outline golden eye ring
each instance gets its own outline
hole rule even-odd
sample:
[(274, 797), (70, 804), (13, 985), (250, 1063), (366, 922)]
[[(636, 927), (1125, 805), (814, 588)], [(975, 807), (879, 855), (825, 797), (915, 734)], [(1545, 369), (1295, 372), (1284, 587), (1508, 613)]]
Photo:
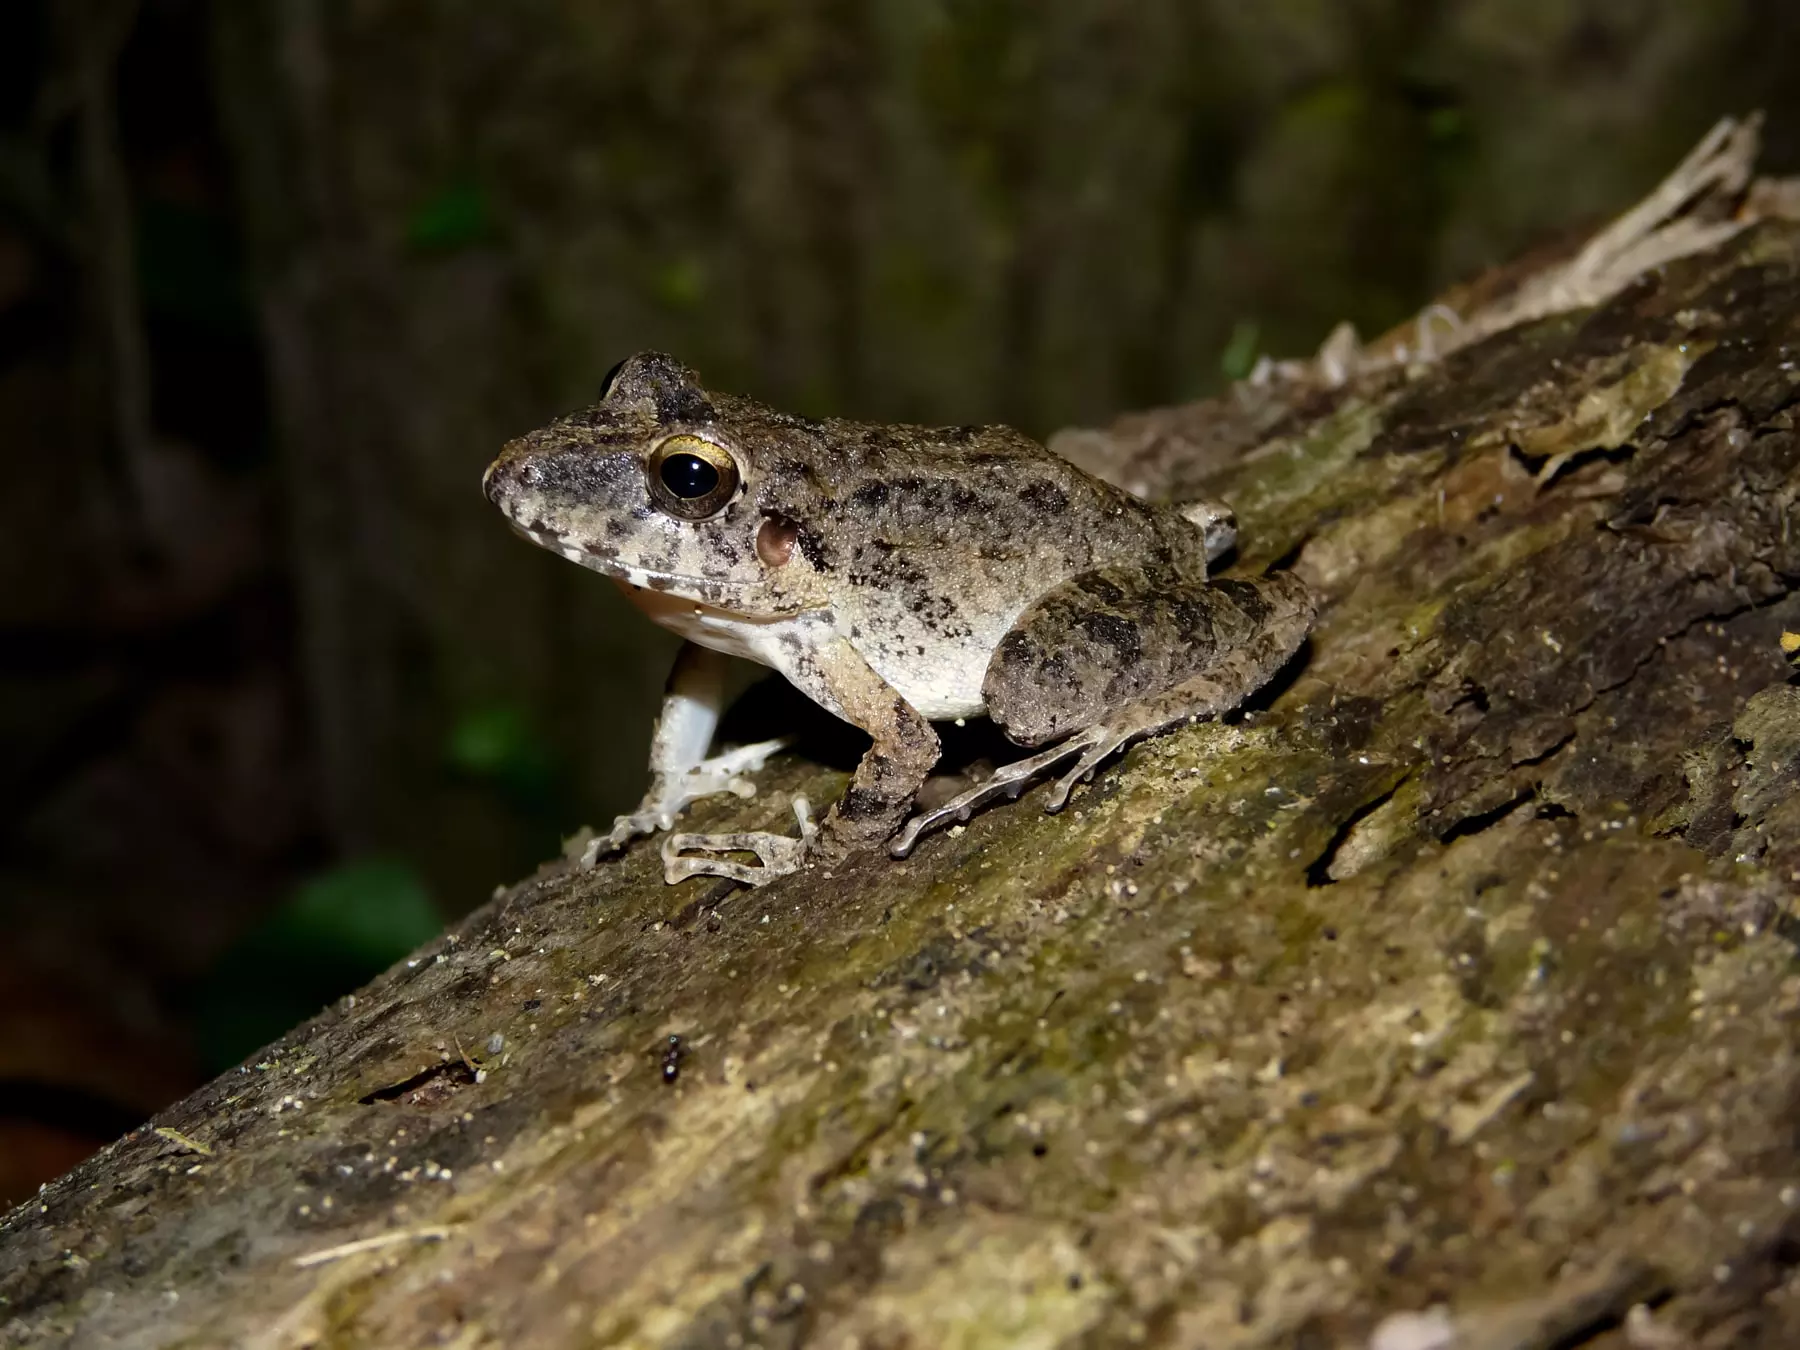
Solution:
[(654, 505), (666, 514), (684, 521), (701, 521), (716, 515), (734, 498), (740, 484), (740, 473), (735, 459), (724, 448), (697, 435), (684, 433), (669, 437), (655, 447), (645, 462), (647, 490)]

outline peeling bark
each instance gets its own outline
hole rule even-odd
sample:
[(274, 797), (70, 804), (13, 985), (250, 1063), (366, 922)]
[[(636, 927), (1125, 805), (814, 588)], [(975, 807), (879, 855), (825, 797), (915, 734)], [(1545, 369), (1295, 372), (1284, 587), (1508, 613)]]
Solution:
[[(1252, 711), (1141, 744), (1052, 818), (1032, 793), (894, 862), (875, 852), (750, 893), (664, 886), (651, 844), (591, 873), (550, 866), (363, 991), (97, 1156), (0, 1221), (0, 1332), (16, 1345), (1357, 1346), (1407, 1311), (1470, 1348), (1643, 1344), (1800, 1345), (1800, 1160), (1794, 895), (1800, 888), (1800, 705), (1778, 639), (1800, 625), (1800, 226), (1771, 221), (1641, 277), (1598, 307), (1536, 319), (1422, 365), (1370, 367), (1334, 387), (1292, 379), (1223, 403), (1140, 416), (1084, 442), (1154, 490), (1202, 480), (1238, 507), (1247, 570), (1289, 557), (1326, 600), (1308, 652)], [(781, 828), (794, 792), (830, 800), (843, 774), (790, 757), (755, 799), (699, 810), (695, 829)], [(1202, 467), (1172, 449), (1213, 425), (1241, 454)]]

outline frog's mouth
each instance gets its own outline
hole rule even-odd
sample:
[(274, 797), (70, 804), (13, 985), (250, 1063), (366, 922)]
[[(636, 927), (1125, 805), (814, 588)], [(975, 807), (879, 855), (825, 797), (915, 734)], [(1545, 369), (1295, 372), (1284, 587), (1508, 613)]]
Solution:
[(659, 571), (623, 561), (616, 546), (602, 542), (579, 539), (569, 533), (554, 528), (526, 504), (515, 500), (501, 500), (499, 504), (510, 529), (519, 537), (562, 558), (626, 584), (656, 591), (672, 591), (688, 586), (707, 585), (702, 579)]
[(757, 654), (755, 633), (759, 630), (774, 630), (792, 622), (800, 611), (773, 613), (745, 613), (726, 604), (711, 603), (694, 597), (691, 592), (678, 594), (635, 585), (620, 578), (614, 578), (621, 590), (635, 607), (658, 624), (704, 645), (766, 663), (765, 658)]
[(656, 570), (623, 561), (613, 546), (596, 543), (576, 543), (566, 535), (539, 525), (530, 525), (510, 521), (514, 533), (534, 544), (586, 568), (600, 573), (627, 587), (659, 592), (669, 592), (684, 588), (709, 586), (705, 580)]
[(747, 619), (776, 619), (800, 612), (799, 606), (770, 611), (766, 604), (750, 603), (750, 585), (654, 569), (622, 560), (613, 546), (598, 543), (582, 544), (539, 524), (528, 525), (509, 519), (512, 530), (526, 540), (579, 565), (612, 579), (643, 609), (639, 595), (666, 595), (681, 603), (693, 604)]
[(621, 566), (613, 555), (614, 551), (601, 546), (586, 546), (572, 542), (567, 536), (539, 525), (528, 525), (510, 517), (507, 522), (516, 535), (569, 561), (612, 575), (617, 575)]

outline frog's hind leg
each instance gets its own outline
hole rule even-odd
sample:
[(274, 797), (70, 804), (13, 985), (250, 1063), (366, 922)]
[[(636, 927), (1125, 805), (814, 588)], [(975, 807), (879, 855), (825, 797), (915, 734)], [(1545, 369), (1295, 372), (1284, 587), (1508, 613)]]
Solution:
[(1146, 569), (1113, 568), (1082, 576), (1056, 589), (1027, 611), (997, 649), (983, 686), (991, 716), (1012, 738), (1030, 746), (1057, 739), (1051, 748), (997, 770), (989, 779), (931, 811), (913, 817), (889, 846), (894, 856), (905, 856), (923, 833), (953, 820), (965, 820), (974, 809), (1003, 795), (1016, 798), (1033, 780), (1073, 757), (1075, 761), (1055, 784), (1045, 805), (1048, 812), (1062, 809), (1073, 787), (1121, 747), (1184, 722), (1219, 716), (1235, 707), (1276, 673), (1300, 646), (1314, 619), (1314, 601), (1302, 582), (1286, 572), (1258, 580), (1229, 579), (1200, 584)]
[[(1106, 739), (1108, 729), (1095, 726), (1045, 751), (996, 769), (986, 780), (934, 809), (912, 817), (889, 843), (889, 853), (896, 858), (907, 858), (920, 836), (953, 821), (967, 821), (974, 810), (1002, 796), (1014, 800), (1034, 781), (1072, 755), (1080, 753), (1084, 764), (1092, 753), (1096, 762), (1124, 742), (1118, 741), (1095, 753), (1095, 748)], [(1091, 770), (1092, 765), (1059, 779), (1049, 811), (1059, 810), (1080, 773)]]

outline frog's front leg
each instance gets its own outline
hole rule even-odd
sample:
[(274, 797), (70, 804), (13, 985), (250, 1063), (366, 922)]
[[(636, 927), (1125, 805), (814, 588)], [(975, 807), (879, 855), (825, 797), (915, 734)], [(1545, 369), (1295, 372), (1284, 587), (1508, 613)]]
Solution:
[[(665, 877), (670, 884), (692, 876), (719, 876), (757, 887), (811, 862), (834, 862), (855, 850), (884, 841), (901, 822), (940, 753), (938, 737), (928, 721), (873, 670), (848, 641), (835, 636), (816, 645), (796, 644), (792, 659), (781, 667), (789, 680), (818, 703), (867, 732), (874, 741), (857, 766), (849, 786), (815, 829), (804, 798), (795, 799), (801, 834), (797, 837), (761, 832), (671, 835), (663, 843)], [(758, 866), (736, 862), (722, 855), (747, 852), (757, 856)]]
[(755, 794), (755, 784), (746, 776), (759, 770), (771, 755), (788, 743), (781, 738), (731, 749), (708, 759), (707, 752), (723, 711), (727, 656), (689, 641), (679, 650), (666, 685), (663, 703), (653, 735), (650, 760), (653, 781), (636, 811), (617, 817), (610, 831), (579, 844), (578, 866), (592, 867), (599, 857), (624, 847), (632, 838), (672, 828), (676, 816), (693, 802), (725, 792), (745, 798)]
[(1132, 741), (1181, 723), (1228, 712), (1270, 679), (1297, 650), (1314, 621), (1314, 601), (1302, 582), (1287, 572), (1256, 580), (1197, 581), (1149, 569), (1117, 566), (1086, 574), (1056, 588), (1028, 609), (994, 651), (982, 687), (990, 716), (1013, 740), (1029, 746), (1055, 741), (1051, 749), (1004, 767), (973, 789), (910, 821), (889, 847), (894, 856), (905, 857), (921, 834), (951, 820), (966, 819), (974, 808), (999, 796), (1017, 797), (1034, 779), (1072, 757), (1075, 761), (1052, 790), (1045, 809), (1060, 810), (1073, 787), (1109, 755)]

